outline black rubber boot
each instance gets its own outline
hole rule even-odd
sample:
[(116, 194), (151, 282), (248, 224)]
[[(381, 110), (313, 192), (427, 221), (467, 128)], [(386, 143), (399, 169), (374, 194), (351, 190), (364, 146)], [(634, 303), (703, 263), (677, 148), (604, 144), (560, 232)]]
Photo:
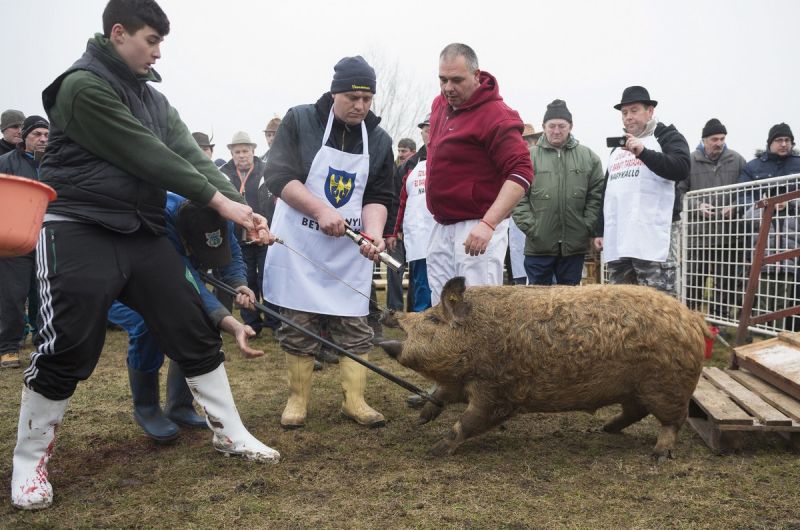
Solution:
[(179, 427), (174, 423), (165, 417), (160, 406), (159, 387), (159, 372), (151, 373), (142, 372), (134, 369), (129, 366), (128, 370), (134, 408), (134, 418), (143, 430), (147, 436), (159, 442), (167, 442), (175, 440), (179, 434)]
[(167, 403), (165, 412), (168, 418), (177, 423), (183, 426), (193, 428), (208, 428), (205, 418), (197, 413), (193, 405), (193, 396), (188, 386), (183, 372), (175, 361), (170, 361), (167, 378)]

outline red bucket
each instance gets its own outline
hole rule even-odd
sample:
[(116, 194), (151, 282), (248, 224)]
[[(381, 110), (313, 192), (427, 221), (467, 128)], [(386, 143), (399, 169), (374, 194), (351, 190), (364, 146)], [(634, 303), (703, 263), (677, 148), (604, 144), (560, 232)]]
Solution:
[(56, 192), (50, 187), (31, 179), (8, 175), (0, 174), (0, 257), (6, 257), (23, 255), (33, 250), (36, 244), (46, 208), (50, 202), (56, 198)]
[(712, 335), (711, 339), (707, 337), (705, 339), (705, 358), (708, 359), (712, 357), (713, 346), (716, 338), (720, 331), (718, 327), (713, 326), (709, 326), (709, 330)]

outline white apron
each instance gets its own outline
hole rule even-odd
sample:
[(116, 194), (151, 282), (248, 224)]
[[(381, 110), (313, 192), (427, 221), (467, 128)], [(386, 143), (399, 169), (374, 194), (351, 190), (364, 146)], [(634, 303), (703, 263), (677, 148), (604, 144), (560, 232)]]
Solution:
[(527, 274), (524, 267), (524, 250), (526, 239), (525, 233), (520, 230), (511, 217), (509, 217), (509, 248), (511, 268), (513, 278), (527, 278)]
[[(611, 155), (608, 166), (608, 177), (604, 207), (603, 263), (624, 258), (634, 258), (651, 261), (662, 262), (667, 260), (670, 244), (671, 222), (674, 203), (675, 183), (655, 174), (630, 152), (615, 148)], [(661, 148), (653, 134), (641, 140), (645, 147), (661, 153)]]
[[(278, 199), (271, 230), (287, 244), (365, 295), (363, 298), (341, 282), (280, 244), (271, 245), (265, 262), (263, 292), (268, 301), (279, 306), (307, 312), (350, 317), (368, 315), (373, 263), (360, 254), (359, 247), (346, 237), (332, 237), (324, 234), (315, 220)], [(368, 137), (365, 124), (361, 123), (363, 154), (351, 154), (326, 146), (333, 123), (333, 110), (331, 110), (320, 148), (313, 161), (305, 185), (312, 194), (334, 207), (352, 228), (358, 230), (362, 228), (362, 201), (369, 170)]]
[(406, 181), (406, 188), (407, 198), (403, 220), (402, 230), (407, 262), (426, 258), (427, 249), (434, 223), (434, 219), (427, 206), (425, 192), (426, 168), (426, 161), (422, 159), (408, 175)]

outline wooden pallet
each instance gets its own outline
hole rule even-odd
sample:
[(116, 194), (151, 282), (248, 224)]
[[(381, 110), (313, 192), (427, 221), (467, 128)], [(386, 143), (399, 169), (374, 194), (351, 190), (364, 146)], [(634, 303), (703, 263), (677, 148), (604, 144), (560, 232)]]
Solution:
[(743, 434), (749, 431), (760, 431), (775, 432), (787, 439), (795, 450), (800, 450), (800, 401), (788, 395), (745, 370), (723, 370), (705, 367), (690, 404), (688, 422), (714, 452), (720, 454), (736, 450), (740, 447)]
[(800, 400), (800, 333), (782, 332), (775, 338), (753, 343), (748, 345), (739, 346), (734, 349), (737, 365), (748, 370), (759, 378), (769, 383), (795, 398)]

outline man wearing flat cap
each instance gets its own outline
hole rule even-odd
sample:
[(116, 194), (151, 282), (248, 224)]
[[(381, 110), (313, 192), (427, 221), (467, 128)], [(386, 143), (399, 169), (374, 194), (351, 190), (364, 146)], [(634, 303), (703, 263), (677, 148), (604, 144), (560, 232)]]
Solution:
[[(25, 301), (28, 300), (28, 313), (31, 324), (35, 328), (38, 300), (36, 288), (35, 265), (36, 250), (26, 255), (0, 259), (0, 368), (16, 368), (20, 366), (19, 351), (25, 338)], [(44, 117), (32, 115), (25, 119), (20, 128), (21, 140), (12, 151), (0, 157), (0, 173), (39, 180), (39, 161), (44, 152), (49, 134), (49, 123)]]
[(405, 161), (399, 172), (401, 176), (400, 191), (395, 200), (397, 204), (396, 214), (390, 217), (387, 223), (387, 234), (387, 245), (392, 251), (398, 244), (404, 247), (404, 255), (409, 264), (408, 311), (419, 312), (431, 307), (431, 293), (427, 277), (426, 252), (434, 222), (433, 217), (427, 206), (425, 191), (427, 156), (427, 145), (430, 128), (430, 113), (418, 126), (423, 142), (422, 147)]
[[(327, 320), (332, 340), (348, 350), (365, 358), (372, 347), (373, 332), (367, 322), (373, 263), (385, 246), (382, 236), (388, 208), (392, 200), (392, 175), (394, 168), (391, 137), (379, 126), (380, 119), (370, 109), (376, 90), (376, 72), (361, 56), (343, 58), (335, 66), (330, 91), (322, 95), (316, 103), (292, 107), (283, 119), (271, 148), (265, 176), (269, 190), (279, 198), (273, 221), (274, 232), (287, 244), (273, 246), (267, 256), (264, 281), (265, 299), (282, 307), (284, 315), (317, 334), (323, 320)], [(286, 356), (290, 394), (280, 422), (284, 428), (302, 427), (306, 419), (314, 357), (320, 347), (317, 342), (286, 326), (281, 326), (276, 335)], [(343, 356), (339, 364), (344, 395), (341, 412), (361, 425), (376, 427), (385, 425), (384, 417), (365, 403), (366, 368)], [(354, 230), (362, 230), (373, 238), (374, 244), (358, 247), (344, 235), (347, 225)]]
[[(736, 305), (736, 263), (741, 263), (741, 256), (736, 257), (742, 245), (734, 241), (731, 219), (735, 211), (732, 194), (720, 193), (705, 196), (702, 201), (691, 199), (686, 214), (689, 220), (691, 241), (687, 266), (687, 305), (694, 309), (701, 309), (707, 276), (711, 275), (715, 281), (714, 302), (709, 309), (712, 315), (723, 316), (727, 306)], [(686, 192), (734, 184), (746, 163), (742, 155), (726, 146), (727, 128), (718, 118), (710, 118), (702, 130), (700, 143), (691, 155), (690, 177), (678, 183), (677, 189), (681, 198)], [(715, 263), (716, 270), (711, 270), (710, 263)]]
[(650, 286), (672, 295), (675, 283), (675, 264), (669, 259), (672, 224), (679, 216), (680, 209), (676, 209), (676, 183), (687, 178), (690, 170), (690, 156), (688, 143), (673, 125), (666, 126), (653, 115), (657, 103), (643, 86), (632, 86), (624, 89), (621, 101), (614, 108), (620, 111), (624, 129), (624, 146), (612, 150), (607, 168), (602, 212), (595, 229), (594, 246), (603, 252), (603, 261), (607, 264), (612, 284), (624, 283)]
[[(220, 169), (230, 180), (233, 185), (240, 192), (254, 212), (261, 214), (270, 222), (272, 213), (264, 210), (261, 205), (261, 197), (264, 193), (260, 190), (264, 185), (263, 177), (266, 164), (262, 159), (255, 156), (256, 143), (252, 141), (248, 133), (244, 131), (237, 131), (227, 146), (231, 154), (231, 160), (224, 164)], [(245, 263), (247, 274), (247, 285), (256, 295), (256, 301), (260, 303), (263, 299), (262, 293), (263, 269), (267, 251), (267, 247), (260, 245), (247, 244), (246, 231), (240, 228), (236, 232), (237, 238), (242, 248), (242, 255)], [(265, 326), (276, 330), (279, 323), (275, 320), (264, 320), (258, 311), (244, 307), (239, 310), (244, 323), (252, 327), (258, 335)]]
[(2, 132), (2, 137), (0, 140), (0, 155), (13, 151), (15, 146), (21, 142), (21, 131), (23, 122), (25, 118), (24, 114), (17, 110), (9, 109), (2, 112), (0, 116), (0, 129)]

